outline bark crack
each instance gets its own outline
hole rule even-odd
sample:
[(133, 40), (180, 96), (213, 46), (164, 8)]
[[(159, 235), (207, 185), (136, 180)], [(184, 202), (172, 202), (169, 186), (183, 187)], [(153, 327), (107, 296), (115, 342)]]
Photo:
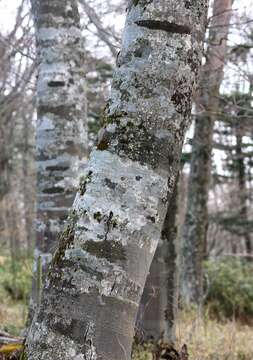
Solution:
[(135, 22), (135, 24), (139, 26), (148, 28), (152, 30), (160, 30), (165, 31), (169, 33), (187, 34), (191, 34), (191, 30), (189, 26), (185, 25), (181, 25), (174, 23), (168, 22), (168, 21), (148, 20), (140, 20)]
[(113, 217), (113, 213), (111, 210), (107, 220), (106, 221), (105, 227), (106, 226), (105, 236), (104, 240), (106, 241), (109, 233), (111, 229), (111, 226)]
[(65, 81), (49, 81), (48, 84), (49, 87), (64, 87), (65, 85)]
[(111, 288), (110, 293), (111, 294), (112, 294), (116, 286), (116, 282), (117, 278), (116, 276), (115, 279)]

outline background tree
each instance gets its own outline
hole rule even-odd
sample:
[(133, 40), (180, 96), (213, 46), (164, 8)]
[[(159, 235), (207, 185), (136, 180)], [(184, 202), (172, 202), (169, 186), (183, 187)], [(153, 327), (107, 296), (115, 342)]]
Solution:
[[(74, 195), (78, 184), (78, 173), (80, 165), (80, 161), (84, 161), (87, 156), (88, 138), (87, 140), (86, 116), (84, 45), (80, 27), (80, 21), (77, 6), (70, 1), (64, 5), (47, 1), (31, 2), (36, 10), (40, 13), (40, 22), (36, 22), (37, 27), (36, 38), (38, 51), (37, 56), (38, 71), (37, 104), (38, 117), (36, 131), (37, 194), (36, 244), (35, 255), (39, 266), (46, 267), (57, 245), (57, 236), (62, 228), (74, 199)], [(37, 303), (39, 294), (37, 281), (34, 281), (32, 301)], [(37, 14), (34, 9), (36, 19)]]
[(203, 264), (208, 224), (208, 194), (211, 171), (211, 163), (214, 122), (219, 103), (218, 98), (219, 90), (223, 77), (223, 71), (226, 53), (230, 19), (232, 14), (232, 0), (215, 0), (213, 3), (213, 12), (209, 30), (208, 48), (206, 54), (206, 62), (202, 69), (198, 95), (195, 100), (197, 113), (195, 122), (195, 126), (191, 158), (191, 166), (187, 199), (187, 207), (182, 235), (182, 275), (181, 294), (183, 302), (187, 304), (193, 303), (200, 304), (203, 297)]
[(175, 331), (177, 312), (178, 314), (178, 307), (179, 267), (178, 216), (178, 205), (179, 200), (178, 196), (180, 184), (180, 173), (179, 173), (169, 204), (164, 222), (160, 240), (153, 259), (146, 281), (139, 308), (136, 324), (136, 336), (139, 341), (155, 339), (162, 337), (167, 340), (175, 341), (176, 335)]
[(240, 42), (231, 42), (228, 55), (229, 67), (229, 71), (234, 71), (232, 84), (227, 81), (225, 89), (219, 95), (219, 111), (217, 114), (217, 121), (215, 125), (214, 140), (214, 146), (216, 153), (222, 153), (221, 158), (222, 168), (213, 168), (213, 188), (217, 199), (221, 198), (219, 205), (211, 208), (210, 224), (210, 228), (208, 232), (207, 253), (212, 256), (223, 255), (233, 255), (233, 256), (251, 259), (253, 253), (250, 249), (251, 243), (252, 224), (251, 219), (252, 215), (251, 202), (252, 177), (251, 173), (252, 145), (252, 102), (252, 72), (248, 65), (252, 57), (251, 51), (252, 47), (252, 29), (249, 18), (246, 15), (241, 17), (235, 17), (234, 26), (238, 27), (238, 24), (249, 24), (242, 32), (239, 27), (240, 35)]
[(226, 132), (226, 137), (229, 136), (232, 141), (225, 143), (221, 141), (214, 144), (218, 148), (223, 149), (226, 155), (224, 166), (226, 170), (226, 176), (218, 180), (220, 184), (229, 186), (230, 192), (236, 192), (237, 196), (230, 195), (230, 204), (217, 214), (212, 217), (212, 221), (219, 225), (225, 230), (229, 232), (232, 236), (226, 247), (228, 253), (239, 254), (247, 253), (245, 254), (250, 260), (252, 253), (251, 235), (252, 231), (252, 223), (250, 219), (250, 196), (251, 174), (250, 166), (251, 166), (252, 145), (251, 136), (251, 105), (252, 97), (251, 93), (245, 93), (236, 91), (222, 97), (220, 106), (222, 110), (219, 120), (225, 125), (216, 131), (220, 134)]

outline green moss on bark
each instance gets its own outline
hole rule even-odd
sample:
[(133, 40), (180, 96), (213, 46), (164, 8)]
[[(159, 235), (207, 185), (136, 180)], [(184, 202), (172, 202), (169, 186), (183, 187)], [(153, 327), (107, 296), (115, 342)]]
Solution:
[(87, 184), (91, 182), (92, 175), (92, 171), (89, 171), (88, 175), (81, 177), (79, 187), (79, 191), (80, 195), (84, 195), (86, 191), (86, 188)]
[(110, 241), (106, 240), (102, 241), (95, 241), (89, 240), (91, 241), (86, 241), (84, 245), (83, 244), (82, 249), (88, 252), (89, 254), (94, 255), (98, 258), (104, 258), (108, 260), (110, 262), (116, 262), (121, 260), (125, 260), (126, 258), (125, 250), (121, 243), (117, 241)]
[(52, 264), (53, 267), (59, 265), (61, 261), (64, 256), (65, 252), (66, 249), (70, 248), (74, 241), (74, 233), (75, 227), (78, 217), (75, 210), (73, 210), (70, 214), (68, 219), (68, 223), (64, 231), (60, 234), (59, 245), (53, 257)]

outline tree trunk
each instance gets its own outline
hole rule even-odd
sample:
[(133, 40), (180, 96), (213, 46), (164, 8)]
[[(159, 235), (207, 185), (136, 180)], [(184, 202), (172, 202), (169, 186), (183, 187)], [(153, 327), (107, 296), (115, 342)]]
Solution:
[[(245, 172), (244, 155), (242, 149), (243, 141), (242, 143), (243, 135), (242, 137), (243, 131), (242, 127), (239, 122), (236, 126), (236, 159), (237, 169), (238, 187), (239, 203), (239, 207), (240, 221), (245, 222), (249, 221), (248, 217), (247, 194), (246, 176)], [(252, 253), (251, 235), (247, 228), (246, 224), (244, 224), (245, 228), (243, 235), (245, 243), (245, 248), (248, 255), (251, 255)]]
[(162, 235), (163, 242), (164, 246), (163, 251), (163, 255), (166, 266), (166, 296), (165, 319), (165, 338), (174, 341), (176, 336), (175, 331), (175, 326), (178, 308), (179, 273), (178, 262), (179, 250), (177, 221), (178, 207), (179, 174), (178, 179), (170, 202), (170, 206), (168, 207), (163, 228)]
[(22, 126), (23, 144), (22, 165), (23, 187), (24, 216), (25, 224), (25, 231), (27, 255), (28, 257), (32, 256), (33, 251), (35, 243), (34, 238), (34, 229), (33, 224), (35, 209), (35, 175), (33, 178), (34, 167), (35, 163), (31, 161), (32, 154), (32, 150), (31, 139), (32, 138), (31, 131), (29, 128), (32, 122), (33, 111), (31, 111), (27, 117), (27, 114), (23, 114), (22, 119), (23, 121)]
[[(1, 175), (0, 180), (0, 201), (1, 201), (9, 190), (9, 185), (7, 184), (6, 177), (6, 173), (8, 170), (8, 159), (4, 151), (1, 152), (0, 163), (0, 171)], [(4, 148), (5, 147), (0, 145), (0, 148)]]
[(136, 336), (141, 340), (147, 340), (151, 338), (158, 339), (163, 335), (166, 340), (175, 341), (175, 323), (177, 311), (178, 297), (178, 287), (179, 283), (178, 274), (178, 261), (179, 249), (177, 238), (177, 221), (178, 199), (178, 189), (179, 183), (177, 179), (175, 187), (168, 206), (160, 241), (156, 250), (145, 285), (138, 312), (136, 324)]
[[(38, 116), (36, 134), (37, 189), (37, 211), (36, 234), (35, 265), (35, 273), (40, 263), (44, 264), (43, 268), (47, 268), (48, 262), (57, 246), (57, 236), (67, 218), (68, 210), (72, 205), (78, 185), (78, 170), (80, 163), (87, 155), (86, 111), (85, 81), (84, 48), (80, 26), (80, 21), (76, 2), (65, 0), (31, 0), (36, 26), (37, 57), (38, 69), (37, 102), (37, 110)], [(31, 310), (36, 308), (39, 290), (37, 278), (33, 283), (31, 303)]]
[[(201, 59), (203, 30), (207, 11), (207, 1), (196, 1), (192, 4), (184, 1), (155, 1), (139, 0), (129, 4), (121, 51), (112, 85), (111, 97), (105, 110), (104, 127), (100, 132), (97, 146), (92, 152), (86, 170), (86, 176), (82, 178), (66, 230), (62, 233), (59, 246), (54, 256), (44, 289), (40, 309), (32, 324), (27, 342), (28, 360), (59, 359), (121, 360), (130, 359), (132, 340), (137, 309), (151, 261), (159, 240), (167, 207), (167, 193), (171, 194), (174, 187), (179, 165), (184, 134), (190, 118), (192, 92)], [(40, 0), (35, 3), (37, 30), (43, 19), (45, 11), (51, 10), (47, 2)], [(62, 13), (65, 8), (60, 0), (49, 3), (59, 5)], [(46, 19), (52, 18), (48, 13)], [(62, 19), (59, 13), (58, 22)]]
[(192, 150), (191, 167), (190, 171), (186, 214), (185, 221), (182, 233), (182, 284), (181, 293), (183, 302), (187, 305), (191, 303), (200, 304), (202, 299), (203, 277), (202, 268), (208, 223), (208, 200), (209, 182), (211, 174), (211, 160), (214, 122), (216, 113), (218, 108), (218, 98), (219, 90), (223, 77), (223, 72), (230, 18), (232, 13), (231, 9), (233, 0), (214, 0), (213, 7), (213, 14), (210, 29), (206, 61), (201, 74), (199, 93), (196, 98), (197, 112)]

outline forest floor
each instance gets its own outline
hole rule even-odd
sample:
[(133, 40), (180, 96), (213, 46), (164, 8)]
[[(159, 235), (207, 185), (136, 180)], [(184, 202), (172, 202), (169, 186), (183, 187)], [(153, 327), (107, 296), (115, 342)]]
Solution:
[[(189, 360), (253, 360), (253, 327), (234, 321), (219, 322), (206, 316), (201, 319), (195, 314), (192, 312), (182, 312), (179, 316), (177, 324), (177, 339), (175, 347), (179, 351), (186, 343), (189, 355)], [(134, 355), (134, 360), (152, 360), (152, 357), (150, 353), (150, 347), (147, 345), (144, 351), (142, 346), (137, 346)]]
[[(180, 312), (178, 316), (177, 327), (177, 340), (175, 346), (176, 349), (181, 349), (184, 344), (188, 346), (189, 360), (253, 360), (253, 327), (236, 321), (218, 321), (210, 318), (207, 313), (200, 319), (194, 312), (187, 312)], [(30, 282), (31, 266), (31, 262), (23, 263), (20, 274), (24, 274), (20, 278), (21, 283), (16, 284), (17, 288), (16, 295), (18, 299), (14, 300), (9, 285), (13, 280), (6, 267), (1, 266), (1, 258), (0, 260), (0, 330), (5, 331), (14, 336), (20, 335), (25, 326), (27, 314), (27, 301), (23, 300), (28, 297), (29, 289), (26, 285)], [(147, 344), (143, 346), (135, 346), (135, 350), (133, 356), (133, 360), (152, 360), (151, 345)], [(27, 288), (23, 297), (20, 289)]]
[[(253, 360), (253, 327), (247, 326), (234, 321), (220, 322), (204, 317), (204, 319), (200, 319), (193, 313), (180, 313), (177, 325), (177, 341), (175, 345), (175, 349), (180, 349), (185, 344), (187, 344), (189, 355), (189, 360)], [(0, 299), (0, 329), (8, 332), (14, 335), (19, 335), (25, 325), (25, 321), (27, 312), (27, 308), (22, 301), (14, 301), (8, 298)], [(136, 346), (133, 358), (135, 360), (152, 360), (152, 356), (149, 345), (143, 346)]]

